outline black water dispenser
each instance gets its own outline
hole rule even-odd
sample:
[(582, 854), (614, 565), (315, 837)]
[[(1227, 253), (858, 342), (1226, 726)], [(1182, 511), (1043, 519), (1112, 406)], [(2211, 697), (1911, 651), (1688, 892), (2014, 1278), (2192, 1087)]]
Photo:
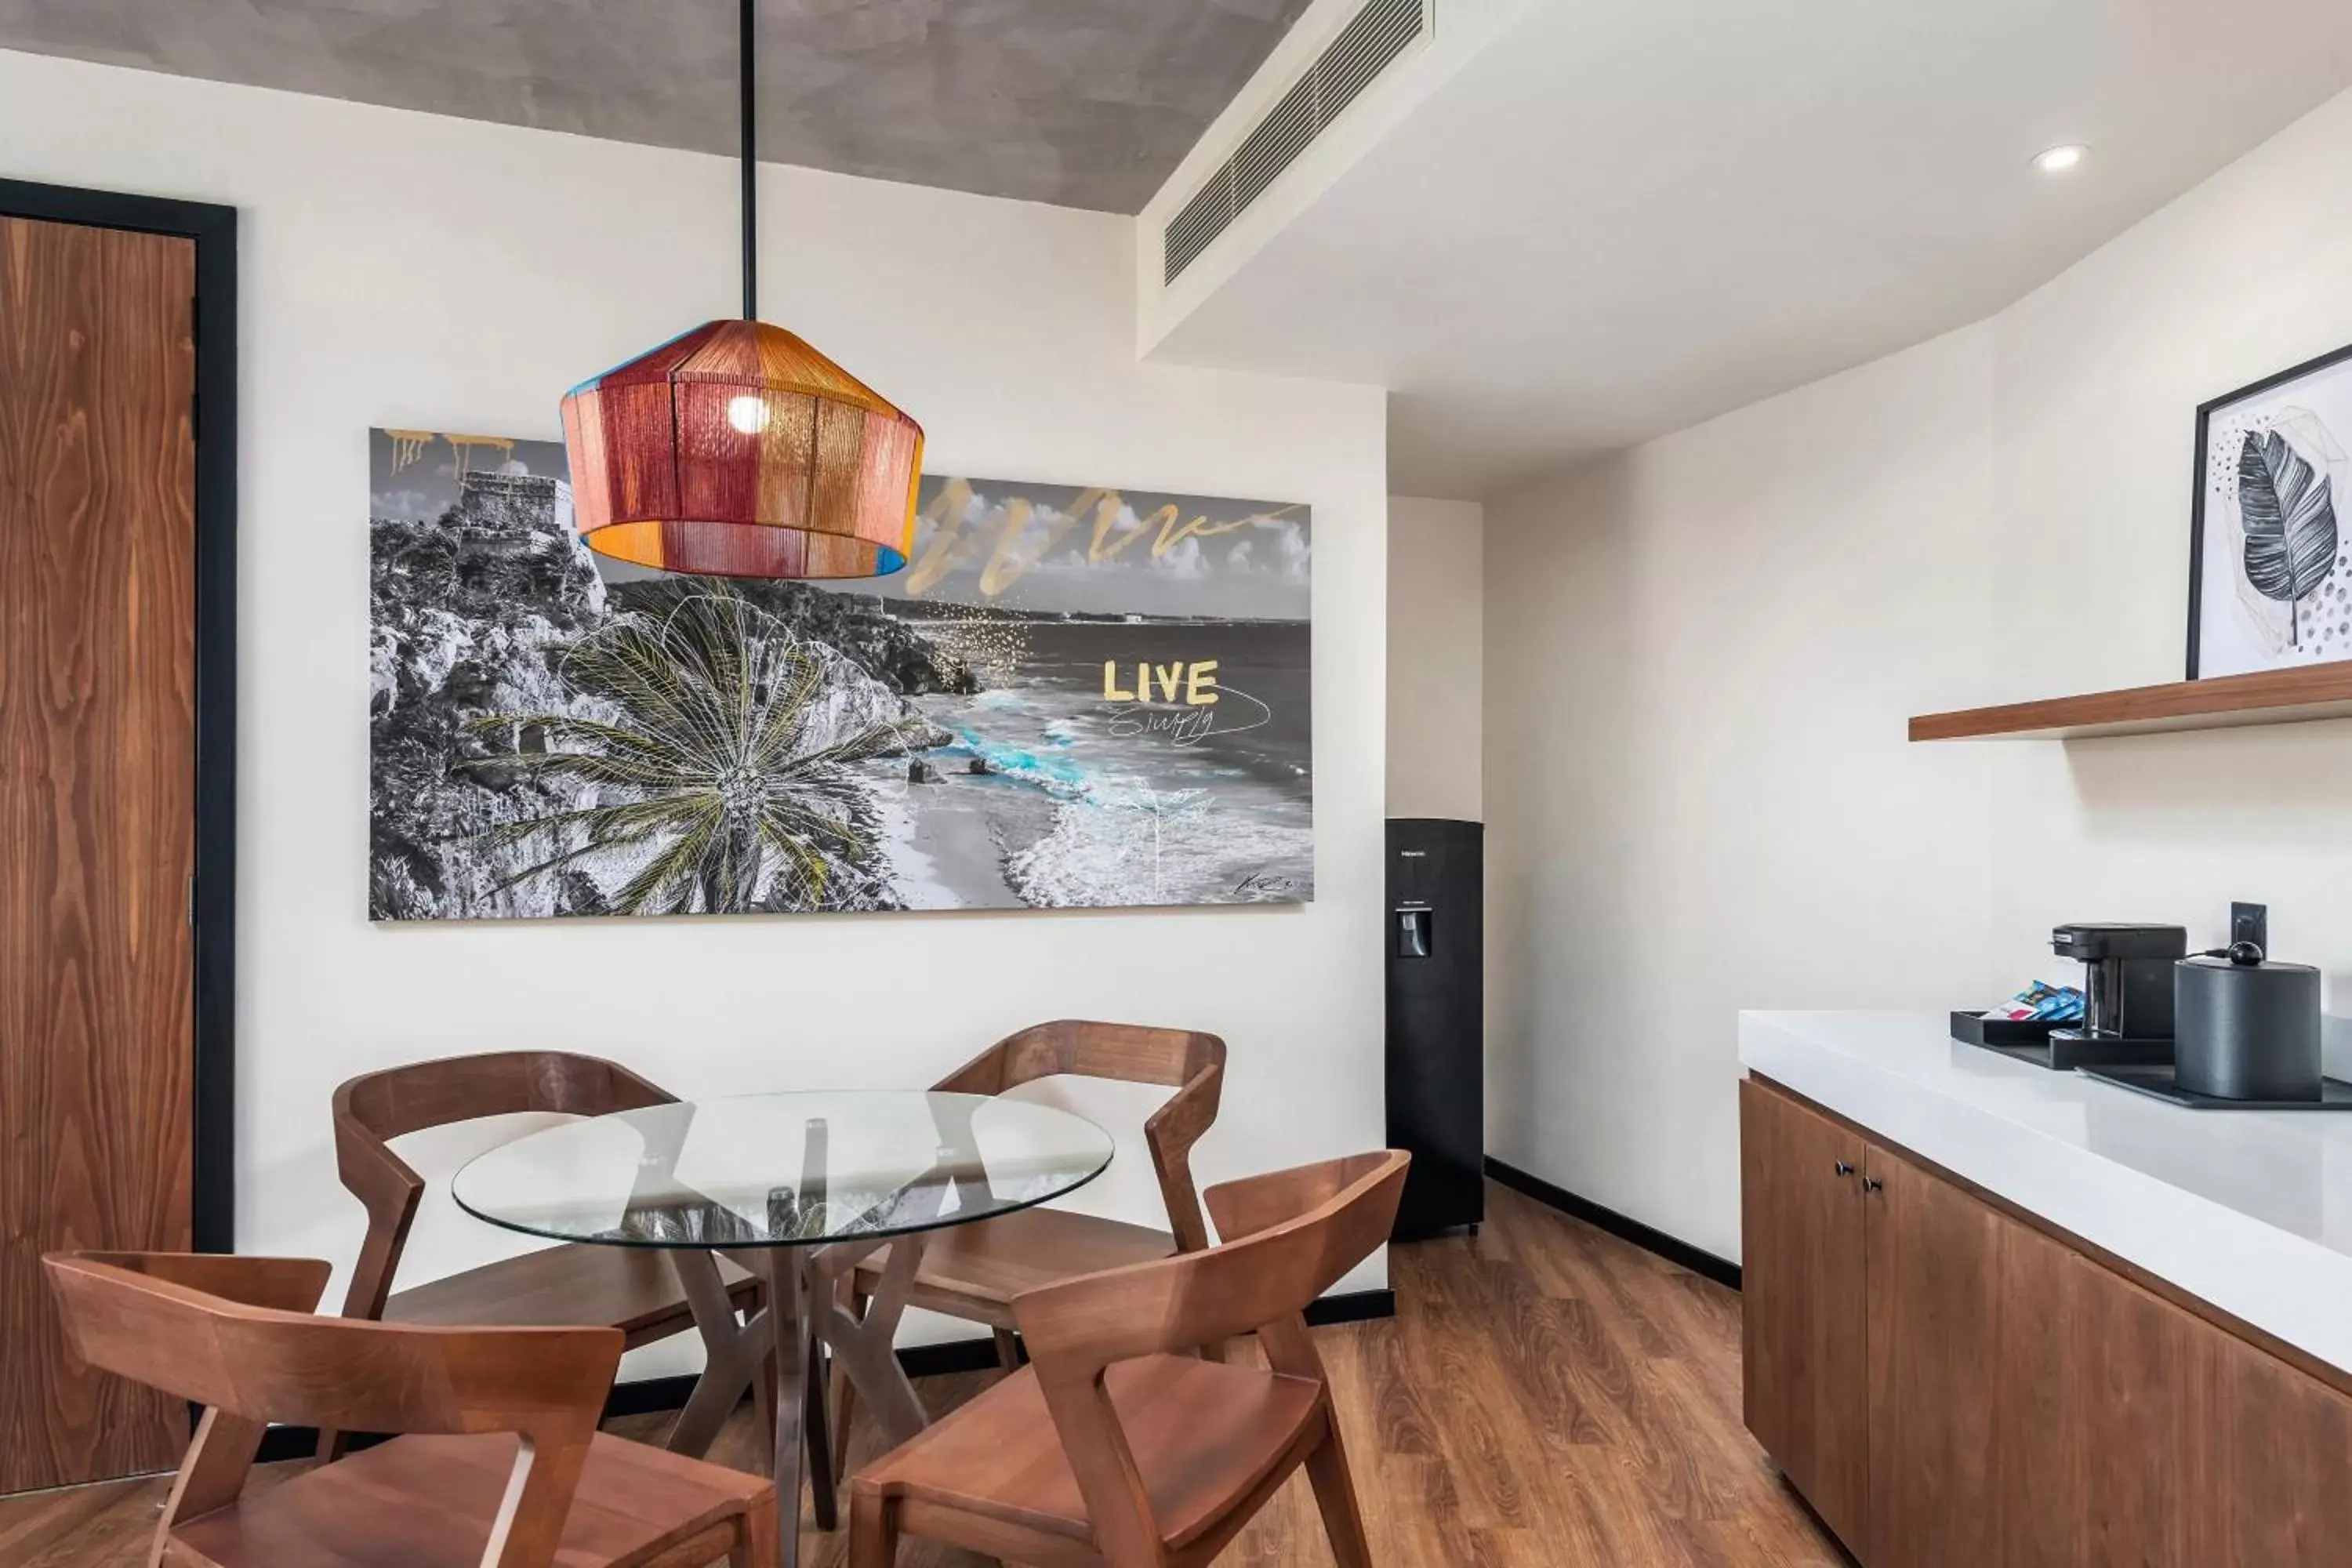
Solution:
[(1477, 1225), (1483, 1217), (1483, 825), (1475, 822), (1416, 818), (1387, 823), (1388, 905), (1386, 1054), (1387, 1142), (1413, 1155), (1393, 1235), (1402, 1240)]

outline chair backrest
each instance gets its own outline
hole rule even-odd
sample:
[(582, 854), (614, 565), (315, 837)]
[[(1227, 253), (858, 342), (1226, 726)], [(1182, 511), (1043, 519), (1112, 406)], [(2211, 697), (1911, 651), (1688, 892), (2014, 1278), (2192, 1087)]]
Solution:
[(1255, 1331), (1276, 1373), (1328, 1384), (1303, 1318), (1306, 1307), (1386, 1240), (1393, 1223), (1411, 1156), (1401, 1151), (1381, 1151), (1219, 1184), (1205, 1194), (1223, 1239), (1207, 1250), (1057, 1282), (1015, 1297), (1012, 1310), (1102, 1546), (1112, 1561), (1156, 1562), (1163, 1541), (1132, 1455), (1105, 1390), (1104, 1371), (1118, 1362), (1157, 1352), (1185, 1351)]
[(324, 1261), (195, 1255), (81, 1253), (50, 1255), (45, 1261), (73, 1349), (89, 1363), (207, 1407), (165, 1509), (162, 1532), (235, 1501), (268, 1423), (275, 1421), (394, 1434), (519, 1432), (524, 1440), (514, 1479), (482, 1562), (496, 1568), (545, 1568), (551, 1557), (623, 1348), (624, 1335), (613, 1328), (441, 1329), (389, 1325), (310, 1315), (330, 1275)]
[(1219, 1037), (1202, 1032), (1115, 1023), (1064, 1020), (1031, 1026), (998, 1042), (935, 1086), (936, 1091), (993, 1095), (1047, 1076), (1068, 1075), (1173, 1087), (1178, 1090), (1145, 1123), (1145, 1139), (1180, 1252), (1197, 1252), (1208, 1246), (1208, 1233), (1189, 1162), (1191, 1148), (1213, 1122), (1219, 1110), (1227, 1047)]
[(373, 1320), (382, 1316), (425, 1182), (388, 1146), (389, 1140), (437, 1126), (503, 1114), (542, 1112), (589, 1117), (675, 1102), (676, 1097), (608, 1059), (560, 1052), (532, 1050), (443, 1058), (366, 1074), (341, 1084), (332, 1100), (340, 1178), (367, 1209), (370, 1227), (344, 1302), (344, 1316)]

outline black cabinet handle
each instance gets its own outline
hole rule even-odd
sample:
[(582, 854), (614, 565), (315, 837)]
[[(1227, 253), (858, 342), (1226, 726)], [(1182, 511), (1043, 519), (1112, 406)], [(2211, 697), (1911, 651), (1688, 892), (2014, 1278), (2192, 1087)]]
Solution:
[(1853, 1175), (1855, 1168), (1849, 1163), (1841, 1160), (1834, 1163), (1833, 1169), (1833, 1175), (1842, 1178)]
[(1883, 1181), (1877, 1178), (1865, 1176), (1863, 1182), (1863, 1190), (1866, 1193), (1877, 1193), (1883, 1191), (1884, 1185)]

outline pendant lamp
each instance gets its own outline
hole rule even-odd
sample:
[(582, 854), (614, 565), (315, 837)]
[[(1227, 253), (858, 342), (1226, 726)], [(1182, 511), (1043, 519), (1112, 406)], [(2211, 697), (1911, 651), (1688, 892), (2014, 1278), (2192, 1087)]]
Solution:
[(756, 320), (755, 147), (753, 102), (755, 0), (740, 0), (743, 320), (709, 321), (572, 389), (562, 404), (577, 530), (593, 550), (607, 557), (674, 573), (743, 577), (805, 579), (880, 576), (904, 568), (911, 545), (923, 437), (919, 425), (798, 336)]

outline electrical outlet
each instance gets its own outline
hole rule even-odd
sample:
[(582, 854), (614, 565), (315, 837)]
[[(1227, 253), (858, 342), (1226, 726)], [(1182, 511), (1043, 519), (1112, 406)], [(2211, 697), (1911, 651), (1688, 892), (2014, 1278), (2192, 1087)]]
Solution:
[(2252, 942), (2268, 954), (2267, 905), (2233, 901), (2231, 907), (2230, 943)]

